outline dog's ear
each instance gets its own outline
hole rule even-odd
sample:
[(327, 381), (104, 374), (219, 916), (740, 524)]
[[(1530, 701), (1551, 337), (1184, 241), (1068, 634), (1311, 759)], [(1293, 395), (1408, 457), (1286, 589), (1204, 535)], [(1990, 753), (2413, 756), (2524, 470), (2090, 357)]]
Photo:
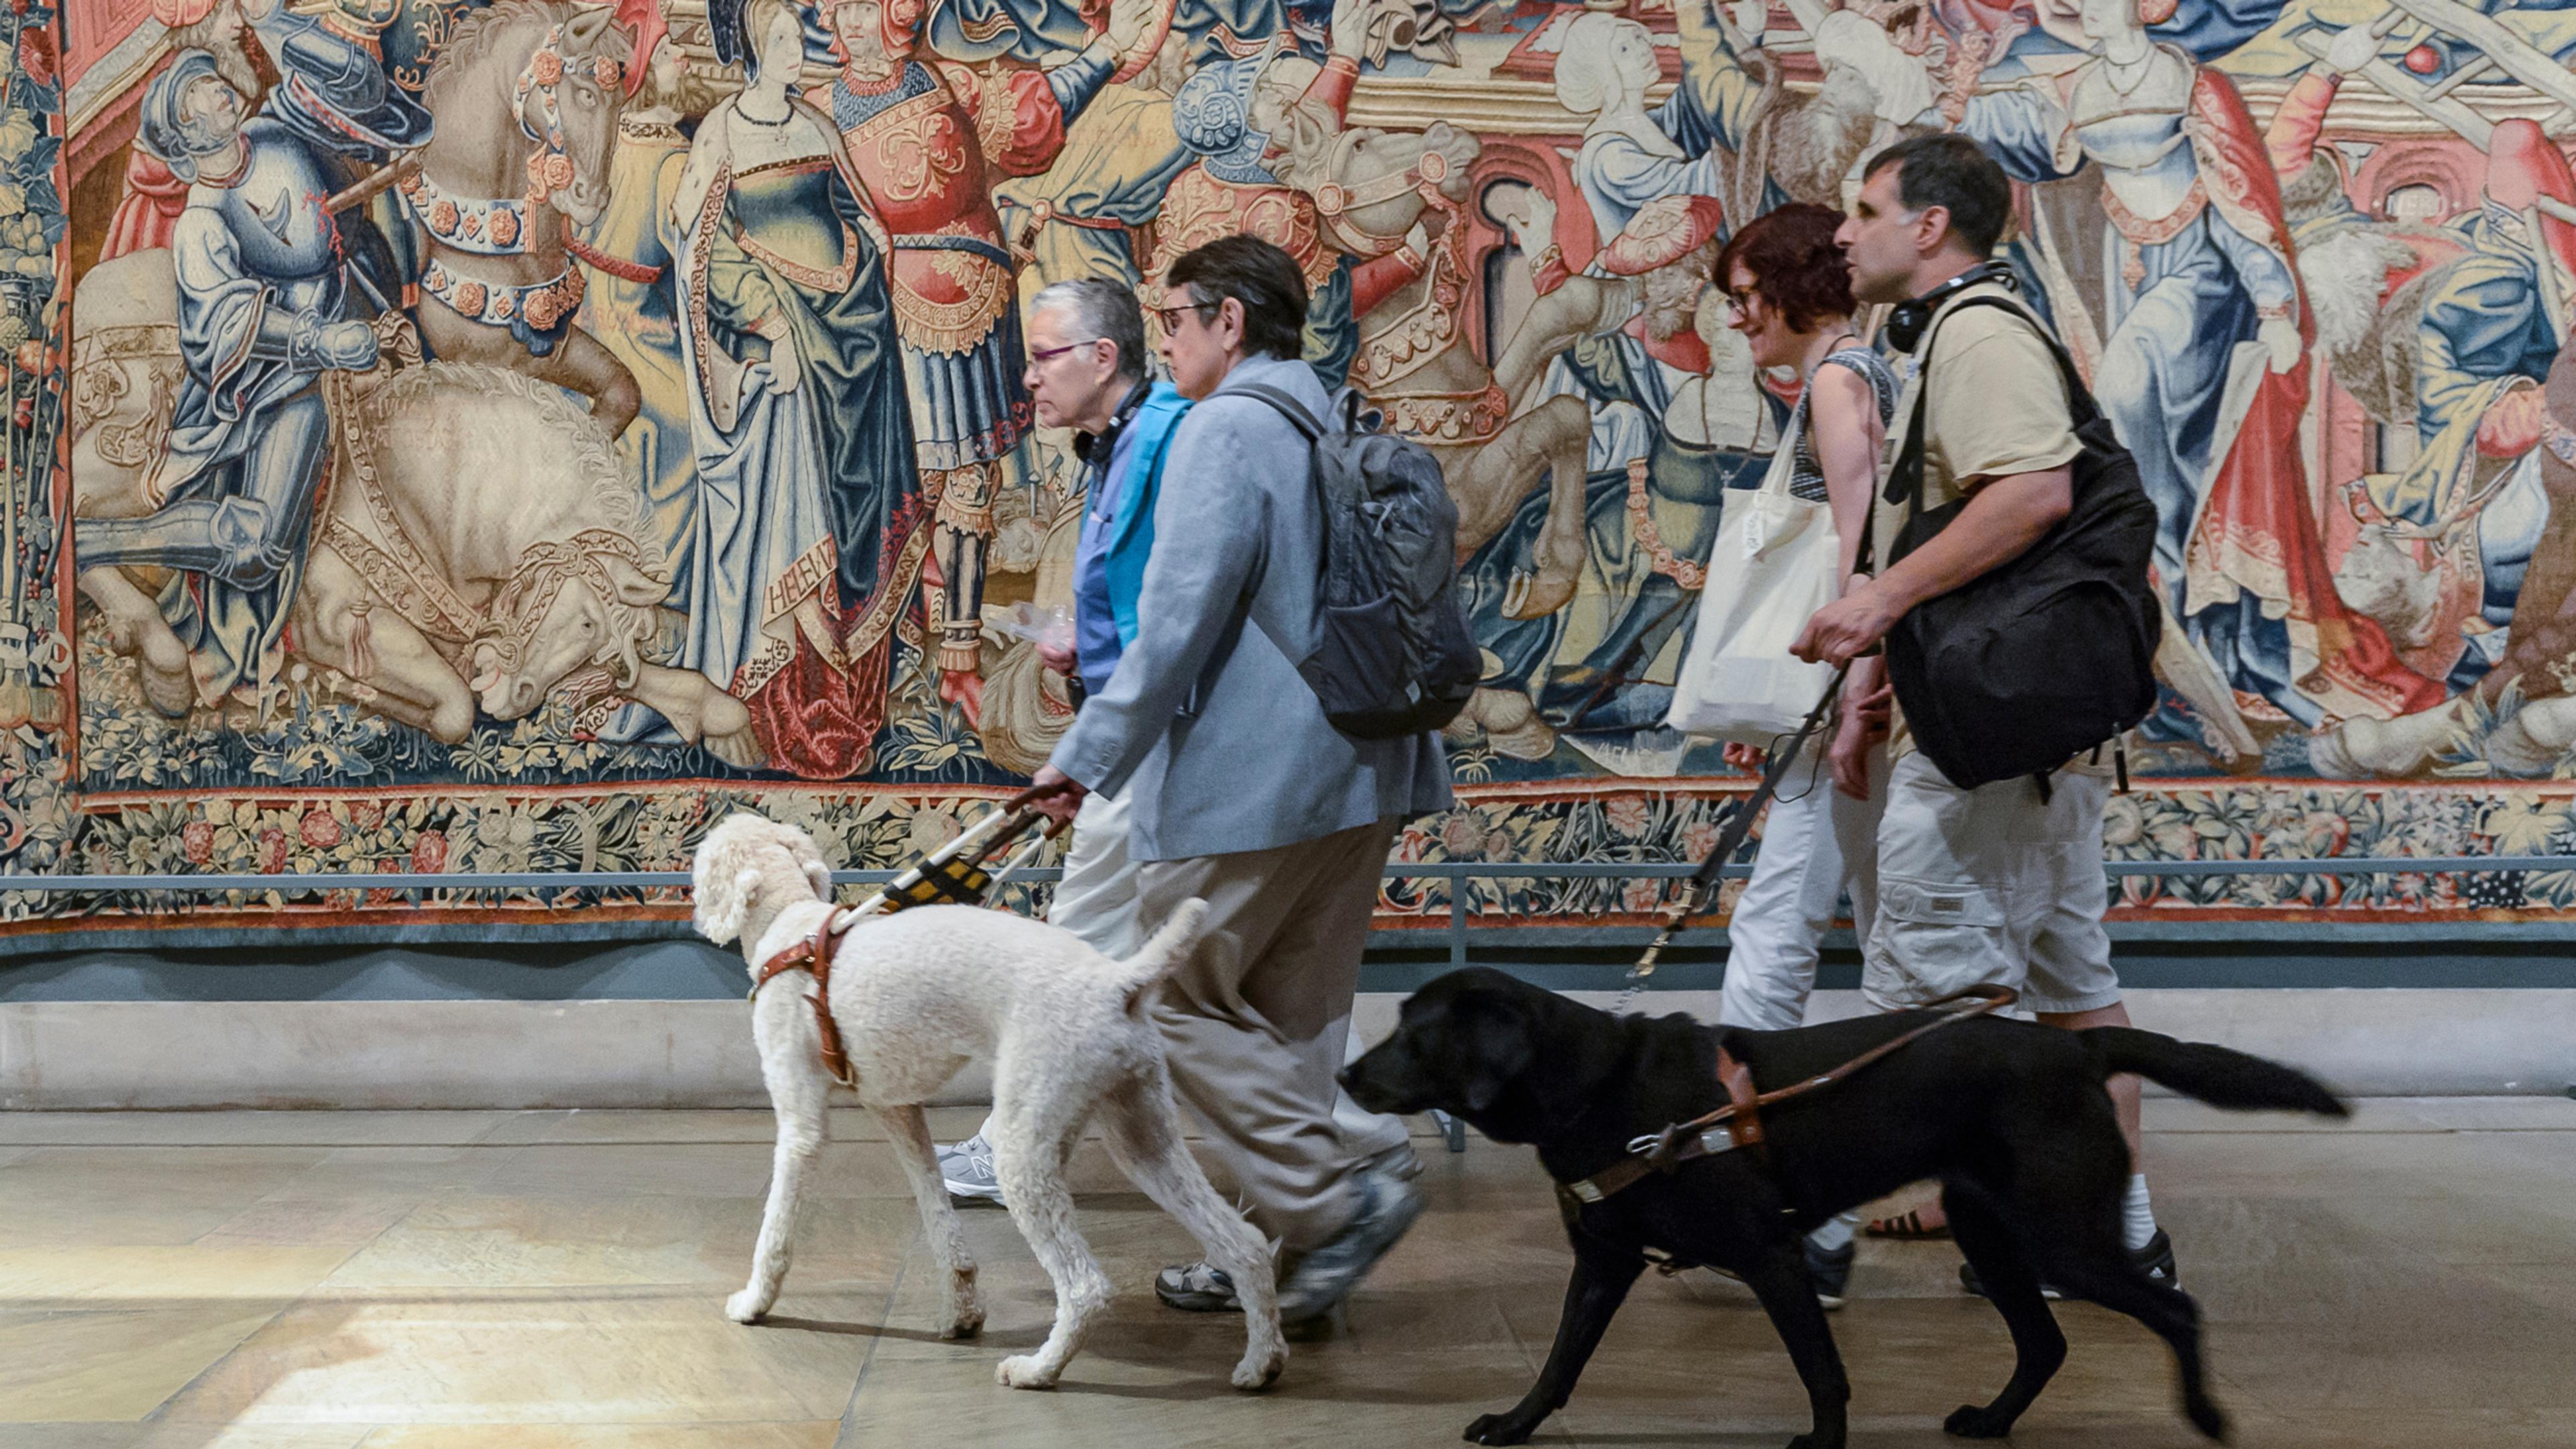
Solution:
[(1532, 1063), (1530, 1023), (1518, 1005), (1505, 1000), (1463, 998), (1456, 1004), (1453, 1028), (1461, 1045), (1463, 1106), (1470, 1112), (1481, 1113), (1489, 1110)]
[(828, 901), (832, 896), (830, 867), (821, 854), (818, 844), (809, 833), (800, 828), (777, 823), (773, 827), (779, 840), (796, 863), (818, 897)]
[(716, 945), (724, 945), (738, 937), (761, 878), (757, 867), (746, 866), (736, 871), (729, 882), (711, 881), (700, 891), (695, 916), (695, 923), (700, 932)]

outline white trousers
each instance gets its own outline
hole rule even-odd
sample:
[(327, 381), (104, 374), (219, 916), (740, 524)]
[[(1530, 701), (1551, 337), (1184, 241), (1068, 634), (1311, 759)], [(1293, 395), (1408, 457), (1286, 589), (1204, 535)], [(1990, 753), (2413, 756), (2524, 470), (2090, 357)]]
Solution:
[(1883, 745), (1869, 754), (1870, 800), (1855, 801), (1837, 791), (1823, 762), (1823, 741), (1815, 741), (1790, 768), (1768, 810), (1753, 873), (1730, 915), (1720, 1014), (1721, 1023), (1764, 1031), (1802, 1026), (1815, 981), (1821, 935), (1832, 926), (1839, 899), (1849, 891), (1859, 940), (1868, 941), (1876, 895), (1877, 834), (1887, 795), (1888, 759)]
[(1135, 954), (1145, 938), (1138, 917), (1138, 867), (1129, 852), (1130, 808), (1124, 792), (1114, 797), (1094, 792), (1084, 796), (1072, 827), (1072, 836), (1046, 919), (1074, 934), (1105, 956), (1121, 961)]

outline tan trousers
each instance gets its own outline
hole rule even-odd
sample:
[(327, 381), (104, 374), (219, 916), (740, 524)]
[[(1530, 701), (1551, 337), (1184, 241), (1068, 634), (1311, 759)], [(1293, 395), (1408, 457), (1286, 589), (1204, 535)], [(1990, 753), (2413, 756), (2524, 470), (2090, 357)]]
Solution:
[(1357, 1206), (1350, 1179), (1365, 1154), (1335, 1126), (1336, 1073), (1342, 1065), (1360, 962), (1396, 822), (1387, 820), (1276, 849), (1148, 863), (1140, 871), (1140, 916), (1157, 924), (1182, 900), (1198, 896), (1211, 904), (1207, 937), (1167, 981), (1156, 1008), (1177, 1097), (1206, 1128), (1211, 1146), (1236, 1178), (1256, 1225), (1291, 1251), (1310, 1251), (1346, 1226)]

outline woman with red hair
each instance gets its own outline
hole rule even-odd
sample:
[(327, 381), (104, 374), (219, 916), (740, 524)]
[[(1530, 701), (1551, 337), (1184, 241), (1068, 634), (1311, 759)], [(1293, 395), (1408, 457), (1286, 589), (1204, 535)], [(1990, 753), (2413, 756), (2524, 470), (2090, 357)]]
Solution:
[[(1861, 339), (1844, 251), (1834, 240), (1844, 215), (1827, 207), (1795, 202), (1762, 215), (1735, 233), (1720, 254), (1715, 272), (1729, 326), (1744, 337), (1757, 368), (1796, 370), (1804, 388), (1778, 445), (1792, 495), (1829, 504), (1840, 544), (1837, 577), (1850, 578), (1874, 491), (1875, 463), (1900, 388), (1889, 364)], [(1749, 1029), (1774, 1030), (1801, 1026), (1814, 983), (1820, 941), (1855, 870), (1862, 876), (1848, 891), (1864, 916), (1875, 892), (1870, 871), (1886, 765), (1884, 692), (1855, 667), (1829, 744), (1811, 746), (1830, 764), (1798, 769), (1770, 809), (1754, 871), (1731, 916), (1720, 1021)], [(1851, 1269), (1854, 1218), (1846, 1214), (1819, 1227), (1805, 1245), (1811, 1278), (1827, 1307), (1840, 1306)], [(1731, 760), (1754, 762), (1740, 746), (1727, 747)]]

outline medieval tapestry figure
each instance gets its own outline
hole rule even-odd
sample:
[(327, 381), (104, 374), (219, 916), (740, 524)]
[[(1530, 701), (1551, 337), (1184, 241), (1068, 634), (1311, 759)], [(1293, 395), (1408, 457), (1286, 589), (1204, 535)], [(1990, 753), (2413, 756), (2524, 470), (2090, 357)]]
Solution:
[(275, 120), (242, 121), (242, 101), (209, 52), (187, 51), (153, 82), (141, 124), (144, 144), (190, 186), (189, 203), (171, 229), (185, 375), (164, 454), (143, 488), (159, 506), (144, 518), (83, 520), (75, 543), (85, 566), (158, 565), (176, 570), (160, 593), (160, 611), (186, 653), (186, 675), (147, 658), (142, 669), (154, 703), (173, 714), (257, 681), (293, 604), (330, 440), (320, 380), (325, 369), (365, 368), (376, 361), (379, 338), (366, 322), (350, 317), (348, 262), (312, 152)]
[(745, 66), (747, 85), (711, 111), (697, 132), (675, 204), (683, 225), (678, 260), (700, 501), (681, 565), (688, 630), (677, 660), (747, 703), (767, 765), (807, 779), (845, 779), (868, 769), (885, 712), (899, 622), (912, 606), (929, 541), (926, 487), (915, 466), (912, 423), (887, 273), (888, 242), (830, 118), (796, 93), (804, 27), (786, 0), (718, 0), (712, 11), (720, 59)]

